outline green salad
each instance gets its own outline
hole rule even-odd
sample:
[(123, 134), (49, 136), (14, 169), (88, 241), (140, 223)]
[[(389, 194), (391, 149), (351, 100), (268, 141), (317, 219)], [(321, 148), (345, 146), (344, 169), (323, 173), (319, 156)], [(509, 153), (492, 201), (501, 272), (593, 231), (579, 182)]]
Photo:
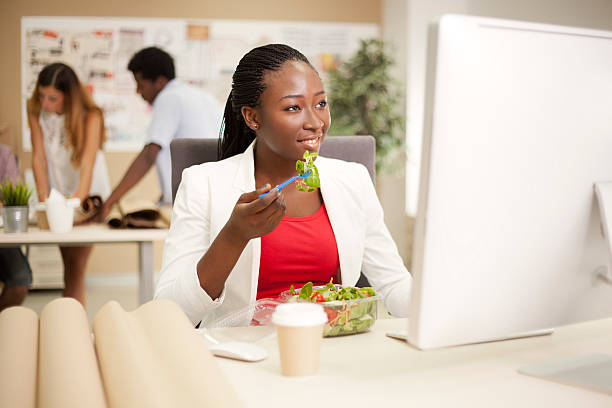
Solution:
[(290, 301), (307, 301), (319, 303), (323, 306), (329, 320), (324, 328), (324, 337), (330, 337), (358, 333), (366, 331), (374, 324), (377, 316), (377, 299), (375, 291), (370, 287), (359, 288), (353, 287), (343, 287), (339, 285), (334, 285), (331, 281), (324, 286), (314, 287), (312, 282), (308, 282), (297, 292), (292, 285), (287, 294)]

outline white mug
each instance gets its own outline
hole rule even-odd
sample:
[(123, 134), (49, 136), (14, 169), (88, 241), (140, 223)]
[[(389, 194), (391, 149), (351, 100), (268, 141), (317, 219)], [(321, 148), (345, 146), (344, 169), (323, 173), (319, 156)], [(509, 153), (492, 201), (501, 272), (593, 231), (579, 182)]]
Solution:
[(80, 205), (80, 199), (70, 199), (68, 200), (49, 200), (45, 201), (45, 208), (47, 215), (47, 220), (51, 231), (58, 233), (68, 232), (72, 229), (74, 220), (74, 209)]

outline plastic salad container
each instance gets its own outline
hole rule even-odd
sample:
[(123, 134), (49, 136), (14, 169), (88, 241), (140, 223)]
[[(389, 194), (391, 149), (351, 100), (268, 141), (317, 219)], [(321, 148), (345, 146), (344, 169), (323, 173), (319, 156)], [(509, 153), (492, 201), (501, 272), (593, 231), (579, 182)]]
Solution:
[[(304, 289), (310, 284), (311, 288), (310, 295), (299, 295), (300, 291), (296, 290), (292, 296), (291, 290), (281, 292), (281, 297), (290, 302), (294, 301), (317, 302), (323, 306), (328, 318), (328, 322), (324, 325), (323, 334), (324, 337), (333, 337), (354, 334), (368, 331), (377, 319), (377, 302), (378, 298), (374, 293), (373, 288), (356, 288), (330, 284), (312, 287), (311, 283), (304, 285)], [(365, 297), (360, 297), (351, 299), (347, 299), (324, 301), (324, 298), (329, 298), (329, 292), (338, 291), (344, 288), (349, 295), (344, 297), (359, 296), (355, 291), (359, 291)]]

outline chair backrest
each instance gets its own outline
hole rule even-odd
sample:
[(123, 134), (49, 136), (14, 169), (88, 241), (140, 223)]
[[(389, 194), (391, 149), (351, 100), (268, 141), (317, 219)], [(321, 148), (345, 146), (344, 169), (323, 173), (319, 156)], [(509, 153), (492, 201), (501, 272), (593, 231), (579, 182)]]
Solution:
[[(179, 138), (173, 140), (170, 145), (172, 168), (172, 198), (173, 202), (182, 177), (182, 170), (193, 165), (217, 160), (217, 149), (218, 139), (205, 139)], [(320, 150), (320, 155), (322, 156), (360, 163), (366, 166), (374, 184), (376, 175), (375, 160), (375, 139), (371, 136), (327, 136)]]

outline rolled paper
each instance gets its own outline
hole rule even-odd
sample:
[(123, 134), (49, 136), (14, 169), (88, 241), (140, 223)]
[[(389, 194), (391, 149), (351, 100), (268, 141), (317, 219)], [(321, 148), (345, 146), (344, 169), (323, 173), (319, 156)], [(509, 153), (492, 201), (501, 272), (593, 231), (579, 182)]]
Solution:
[(17, 306), (5, 309), (0, 315), (0, 407), (23, 408), (34, 408), (36, 404), (36, 384), (38, 349), (38, 336), (39, 324), (38, 317), (34, 311), (24, 307)]
[(125, 312), (116, 301), (108, 302), (96, 315), (93, 326), (96, 348), (109, 406), (113, 408), (202, 407), (206, 406), (231, 408), (244, 406), (218, 366), (212, 354), (208, 351), (206, 343), (197, 333), (180, 307), (170, 300), (160, 299), (143, 305), (133, 312)]
[(104, 391), (86, 313), (82, 305), (73, 298), (60, 298), (52, 301), (45, 306), (41, 312), (40, 321), (39, 361), (38, 378), (38, 408), (106, 408)]

